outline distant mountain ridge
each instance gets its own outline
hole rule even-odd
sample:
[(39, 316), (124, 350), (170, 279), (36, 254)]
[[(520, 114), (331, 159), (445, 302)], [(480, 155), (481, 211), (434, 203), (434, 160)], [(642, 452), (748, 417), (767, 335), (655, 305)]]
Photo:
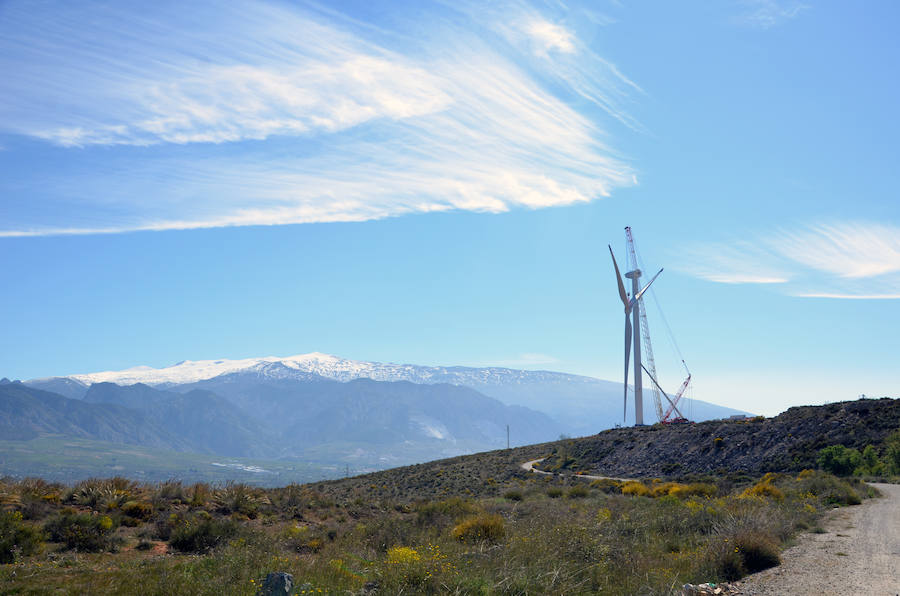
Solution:
[[(118, 371), (110, 371), (30, 380), (25, 384), (75, 398), (82, 397), (91, 383), (110, 382), (125, 385), (139, 383), (179, 391), (181, 387), (217, 378), (223, 375), (238, 374), (261, 381), (284, 379), (301, 382), (330, 380), (344, 383), (360, 379), (368, 379), (387, 382), (407, 381), (416, 384), (446, 384), (469, 387), (509, 405), (523, 406), (546, 414), (562, 425), (563, 432), (575, 435), (591, 434), (623, 423), (621, 383), (561, 372), (521, 370), (499, 367), (428, 366), (360, 361), (314, 352), (309, 354), (286, 357), (184, 361), (171, 366), (157, 369), (144, 366)], [(746, 412), (694, 399), (689, 417), (695, 420), (717, 419)], [(644, 399), (644, 416), (647, 421), (656, 419), (651, 399)], [(545, 436), (540, 440), (548, 440), (555, 437)]]
[[(509, 406), (467, 387), (447, 384), (419, 384), (358, 379), (344, 383), (297, 371), (286, 377), (280, 363), (268, 363), (272, 370), (229, 373), (195, 383), (161, 388), (138, 383), (124, 386), (107, 382), (93, 383), (82, 398), (70, 398), (19, 382), (0, 384), (0, 440), (29, 441), (39, 436), (54, 435), (228, 457), (311, 460), (333, 467), (353, 464), (355, 469), (375, 469), (502, 447), (507, 443), (507, 424), (515, 430), (510, 444), (522, 445), (558, 435), (563, 427), (542, 413), (519, 406)], [(6, 456), (0, 451), (0, 474)]]
[[(30, 380), (29, 385), (65, 379), (76, 382), (86, 387), (93, 383), (108, 382), (124, 385), (139, 383), (150, 385), (175, 385), (205, 380), (229, 373), (258, 371), (267, 376), (278, 378), (296, 373), (307, 373), (328, 379), (344, 382), (364, 378), (380, 381), (407, 381), (418, 384), (447, 383), (457, 385), (496, 385), (531, 382), (537, 380), (591, 383), (597, 379), (572, 374), (548, 371), (530, 371), (497, 367), (480, 368), (456, 366), (450, 367), (356, 361), (316, 352), (286, 357), (270, 357), (230, 360), (226, 359), (216, 360), (183, 361), (169, 367), (159, 368), (140, 366), (118, 371), (109, 371)], [(282, 367), (271, 367), (278, 363)]]

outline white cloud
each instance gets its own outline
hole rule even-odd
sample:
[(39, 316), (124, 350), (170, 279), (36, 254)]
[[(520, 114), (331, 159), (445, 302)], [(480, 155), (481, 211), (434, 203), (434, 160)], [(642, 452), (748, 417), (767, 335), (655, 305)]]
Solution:
[(900, 299), (900, 227), (889, 223), (855, 222), (823, 223), (762, 236), (754, 242), (741, 241), (730, 244), (716, 243), (695, 246), (690, 251), (690, 260), (701, 264), (687, 266), (684, 270), (700, 278), (721, 283), (784, 283), (783, 290), (791, 295), (799, 297), (845, 299)]
[(783, 234), (773, 242), (784, 256), (813, 269), (847, 278), (867, 278), (900, 271), (900, 227), (874, 223), (846, 223), (842, 224), (822, 224), (800, 232)]
[(737, 241), (732, 243), (710, 243), (696, 246), (684, 250), (681, 270), (707, 281), (730, 284), (780, 284), (790, 281), (790, 273), (778, 264), (777, 260), (761, 242), (754, 243), (743, 241)]
[(534, 19), (523, 25), (523, 30), (529, 35), (534, 45), (536, 54), (540, 55), (544, 55), (553, 50), (564, 53), (570, 54), (576, 51), (573, 32), (560, 25), (541, 19)]
[[(0, 236), (89, 233), (360, 220), (455, 209), (493, 212), (587, 202), (634, 183), (634, 172), (599, 140), (604, 133), (595, 119), (572, 108), (539, 81), (521, 54), (501, 52), (467, 30), (453, 31), (451, 47), (426, 35), (399, 45), (375, 43), (350, 22), (273, 5), (237, 2), (226, 9), (204, 4), (198, 19), (214, 16), (215, 27), (198, 31), (177, 11), (137, 15), (95, 6), (85, 11), (63, 8), (39, 18), (20, 7), (7, 13), (11, 42), (0, 42), (0, 67), (33, 63), (34, 69), (15, 68), (15, 75), (0, 83), (0, 128), (40, 138), (64, 147), (111, 147), (124, 157), (98, 175), (89, 169), (69, 168), (66, 180), (54, 183), (67, 202), (78, 205), (78, 217), (10, 225)], [(628, 117), (605, 90), (620, 98), (630, 83), (612, 66), (588, 54), (584, 64), (564, 75), (571, 88), (622, 121)], [(572, 39), (564, 29), (547, 22), (535, 30), (547, 49), (565, 53)], [(167, 158), (163, 152), (129, 158), (128, 148), (169, 146), (198, 147)], [(15, 37), (41, 39), (24, 51)], [(43, 55), (61, 56), (58, 61), (41, 61)], [(522, 17), (539, 24), (531, 10)]]
[(737, 18), (737, 22), (749, 26), (762, 29), (768, 29), (795, 18), (810, 7), (795, 0), (741, 0), (740, 4), (746, 8)]

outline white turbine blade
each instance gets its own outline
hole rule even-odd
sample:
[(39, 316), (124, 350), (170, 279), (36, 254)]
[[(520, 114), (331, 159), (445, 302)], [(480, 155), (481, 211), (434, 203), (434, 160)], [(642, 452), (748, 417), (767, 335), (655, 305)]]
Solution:
[(609, 250), (611, 255), (615, 270), (618, 287), (619, 294), (622, 301), (626, 308), (626, 314), (628, 311), (630, 306), (624, 284), (612, 250), (610, 245), (608, 245)]
[(663, 269), (661, 269), (631, 300), (628, 306), (629, 310), (641, 298), (643, 294), (650, 286), (657, 277), (662, 273)]
[(624, 360), (625, 364), (624, 369), (624, 386), (623, 395), (624, 399), (623, 408), (623, 422), (627, 415), (627, 391), (630, 355), (632, 335), (632, 326), (627, 313), (626, 312), (625, 323), (625, 355)]

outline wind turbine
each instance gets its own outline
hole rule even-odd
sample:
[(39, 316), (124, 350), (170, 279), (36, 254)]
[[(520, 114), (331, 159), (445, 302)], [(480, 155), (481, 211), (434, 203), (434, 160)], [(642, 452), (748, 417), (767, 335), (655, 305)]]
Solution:
[[(642, 296), (663, 270), (662, 268), (644, 287), (639, 289), (638, 279), (641, 275), (641, 271), (636, 266), (633, 271), (627, 272), (625, 276), (632, 280), (632, 296), (629, 300), (624, 284), (611, 247), (608, 245), (615, 270), (619, 293), (624, 306), (625, 318), (624, 397), (623, 412), (623, 419), (627, 412), (627, 389), (630, 354), (633, 339), (635, 359), (634, 368), (635, 416), (635, 426), (643, 426), (642, 388), (642, 372), (640, 338), (640, 300)], [(633, 318), (633, 325), (639, 329), (637, 333), (632, 334), (632, 322), (629, 318), (630, 314)]]

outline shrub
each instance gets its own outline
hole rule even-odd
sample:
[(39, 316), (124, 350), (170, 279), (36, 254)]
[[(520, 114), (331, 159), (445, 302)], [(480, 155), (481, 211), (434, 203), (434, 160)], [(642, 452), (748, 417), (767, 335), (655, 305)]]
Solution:
[(452, 536), (457, 540), (465, 542), (499, 542), (505, 535), (505, 530), (503, 518), (500, 515), (484, 513), (467, 518), (457, 525), (452, 530)]
[(190, 490), (190, 505), (193, 507), (204, 507), (212, 499), (213, 491), (209, 484), (203, 483), (195, 483)]
[(222, 544), (227, 540), (237, 535), (239, 528), (238, 523), (232, 520), (224, 520), (206, 519), (202, 516), (196, 516), (191, 519), (183, 520), (176, 525), (169, 540), (169, 545), (173, 548), (182, 552), (205, 553)]
[(92, 478), (84, 481), (75, 486), (68, 499), (77, 504), (97, 510), (107, 510), (119, 508), (124, 502), (131, 500), (137, 495), (138, 487), (136, 482), (120, 477), (115, 477), (107, 479)]
[(879, 459), (876, 449), (871, 445), (867, 445), (862, 452), (859, 465), (853, 473), (858, 476), (879, 476), (883, 474), (885, 470), (885, 466)]
[(39, 530), (23, 522), (21, 513), (16, 511), (0, 512), (0, 564), (13, 563), (22, 555), (30, 555), (38, 552), (42, 543), (42, 535)]
[(567, 494), (567, 498), (583, 498), (588, 496), (590, 491), (587, 487), (582, 484), (578, 484), (573, 486), (568, 490)]
[(692, 496), (711, 497), (717, 496), (718, 488), (715, 484), (705, 483), (692, 483), (688, 484), (678, 484), (669, 490), (669, 495), (684, 499)]
[(773, 538), (760, 532), (748, 532), (739, 535), (735, 538), (734, 543), (745, 569), (750, 573), (755, 573), (776, 566), (781, 563), (778, 547)]
[(647, 486), (638, 481), (626, 481), (621, 487), (622, 495), (639, 496), (647, 496), (650, 492)]
[(680, 485), (674, 482), (667, 482), (663, 483), (655, 483), (650, 489), (649, 496), (656, 498), (656, 497), (665, 496), (669, 495), (671, 490), (672, 490)]
[(156, 487), (153, 496), (153, 500), (156, 505), (160, 507), (169, 502), (179, 504), (187, 501), (186, 497), (185, 490), (181, 482), (177, 480), (169, 480), (159, 483)]
[(269, 500), (261, 489), (255, 488), (245, 484), (229, 482), (226, 486), (215, 493), (214, 500), (218, 510), (223, 513), (238, 513), (251, 518), (255, 517), (261, 505), (269, 504)]
[(780, 501), (784, 499), (784, 493), (778, 488), (765, 479), (752, 486), (744, 490), (741, 495), (743, 497), (748, 497), (771, 498)]
[(621, 493), (620, 482), (607, 478), (593, 480), (590, 484), (591, 487), (597, 489), (606, 494), (617, 494)]
[(503, 496), (506, 499), (512, 501), (522, 501), (524, 497), (522, 492), (517, 490), (509, 490), (504, 493)]
[(826, 504), (831, 505), (856, 505), (861, 503), (861, 497), (850, 484), (843, 480), (822, 472), (816, 472), (812, 475), (807, 475), (799, 481), (800, 492), (812, 494)]
[(559, 487), (549, 487), (546, 492), (547, 496), (551, 498), (558, 498), (562, 496), (563, 490)]
[(891, 434), (885, 441), (885, 453), (884, 458), (887, 473), (900, 476), (900, 429)]
[(861, 454), (855, 449), (849, 449), (842, 445), (831, 445), (820, 450), (817, 461), (820, 467), (827, 472), (831, 473), (838, 476), (849, 476), (858, 468), (861, 462)]
[(121, 508), (123, 514), (139, 520), (147, 520), (153, 515), (153, 505), (147, 501), (136, 501), (132, 500), (124, 503)]
[(440, 501), (426, 501), (420, 502), (415, 505), (416, 517), (417, 524), (422, 525), (446, 524), (453, 520), (457, 519), (470, 514), (476, 513), (478, 509), (476, 505), (470, 501), (459, 497), (453, 497), (449, 499)]
[(72, 512), (64, 512), (47, 522), (44, 528), (52, 541), (63, 543), (67, 549), (85, 552), (97, 552), (116, 549), (119, 541), (115, 540), (113, 536), (116, 525), (112, 518), (104, 515), (79, 514)]
[(712, 568), (711, 571), (718, 579), (728, 581), (735, 581), (746, 575), (747, 572), (742, 558), (740, 554), (740, 549), (734, 545), (734, 543), (727, 539), (723, 540), (717, 537), (714, 542), (708, 549), (706, 555)]
[(421, 557), (415, 549), (409, 547), (400, 546), (390, 548), (387, 552), (386, 563), (390, 565), (408, 565), (418, 563), (421, 559)]

